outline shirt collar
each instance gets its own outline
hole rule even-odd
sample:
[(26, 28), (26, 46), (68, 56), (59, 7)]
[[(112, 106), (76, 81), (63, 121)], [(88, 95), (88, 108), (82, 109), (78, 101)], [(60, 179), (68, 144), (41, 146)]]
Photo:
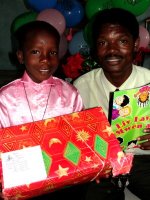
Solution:
[(107, 91), (112, 92), (116, 90), (116, 87), (108, 81), (108, 80), (104, 74), (103, 70), (102, 69), (101, 78), (101, 79), (104, 90), (106, 90), (106, 92), (107, 94)]
[(137, 74), (137, 70), (134, 64), (132, 67), (132, 71), (130, 75), (126, 81), (119, 87), (120, 90), (124, 90), (129, 89), (129, 84), (130, 86), (130, 88), (134, 88), (135, 87), (135, 83), (137, 75), (135, 74)]
[(36, 85), (34, 86), (38, 85), (36, 86), (41, 85), (54, 85), (54, 80), (53, 76), (50, 76), (50, 78), (41, 82), (42, 83), (37, 83), (32, 80), (29, 76), (26, 71), (25, 71), (21, 79), (22, 82), (31, 84), (32, 85)]
[[(132, 87), (132, 83), (134, 82), (135, 75), (136, 73), (136, 69), (134, 65), (133, 65), (131, 74), (130, 75), (126, 81), (118, 88), (117, 89), (122, 90), (128, 89), (130, 84)], [(104, 74), (103, 70), (102, 69), (101, 78), (104, 89), (110, 92), (112, 92), (116, 90), (116, 88), (113, 84), (110, 83)], [(134, 88), (134, 85), (133, 86)]]

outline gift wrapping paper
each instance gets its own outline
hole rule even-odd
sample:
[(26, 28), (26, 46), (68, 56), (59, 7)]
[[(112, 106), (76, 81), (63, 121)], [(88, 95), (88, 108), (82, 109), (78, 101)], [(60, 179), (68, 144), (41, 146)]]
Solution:
[[(118, 141), (113, 133), (109, 123), (101, 107), (96, 107), (90, 109), (48, 119), (5, 128), (0, 130), (0, 152), (2, 153), (40, 145), (47, 175), (47, 178), (38, 182), (34, 182), (10, 188), (5, 188), (2, 181), (2, 191), (4, 199), (10, 200), (15, 199), (19, 200), (26, 199), (46, 193), (55, 191), (57, 189), (72, 185), (95, 180), (97, 178), (105, 177), (112, 170), (113, 176), (129, 173), (132, 165), (133, 156), (130, 154), (124, 154), (122, 151)], [(1, 166), (1, 176), (3, 181), (2, 164)]]

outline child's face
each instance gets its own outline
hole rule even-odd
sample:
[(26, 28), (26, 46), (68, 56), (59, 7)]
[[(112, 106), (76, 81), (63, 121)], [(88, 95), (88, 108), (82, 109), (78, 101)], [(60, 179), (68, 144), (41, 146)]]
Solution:
[(34, 82), (40, 83), (41, 82), (48, 79), (56, 70), (58, 66), (59, 62), (58, 54), (59, 46), (57, 39), (51, 34), (45, 31), (39, 31), (34, 34), (28, 34), (22, 51), (19, 50), (17, 53), (18, 58), (20, 63), (24, 64), (26, 68), (26, 70), (28, 74)]

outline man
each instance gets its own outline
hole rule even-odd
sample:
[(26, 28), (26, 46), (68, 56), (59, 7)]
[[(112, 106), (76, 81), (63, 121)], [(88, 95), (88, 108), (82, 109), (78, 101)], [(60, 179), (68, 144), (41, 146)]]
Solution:
[[(112, 8), (103, 10), (97, 13), (92, 24), (92, 35), (93, 41), (92, 52), (96, 60), (101, 67), (101, 68), (92, 70), (78, 78), (74, 83), (82, 96), (85, 108), (89, 108), (97, 106), (101, 106), (108, 117), (109, 99), (109, 94), (117, 89), (122, 90), (138, 87), (146, 84), (150, 82), (150, 70), (145, 68), (133, 65), (134, 53), (138, 50), (139, 44), (139, 25), (134, 15), (128, 11), (118, 8)], [(150, 129), (145, 129), (144, 132), (149, 133), (137, 139), (144, 142), (139, 147), (141, 153), (134, 152), (135, 155), (133, 165), (129, 179), (129, 183), (128, 188), (136, 195), (143, 200), (149, 199), (150, 193)], [(109, 178), (109, 179), (100, 180), (99, 184), (94, 183), (90, 184), (87, 194), (87, 199), (96, 200), (120, 200), (124, 199), (124, 194), (123, 189), (118, 188), (113, 179)]]

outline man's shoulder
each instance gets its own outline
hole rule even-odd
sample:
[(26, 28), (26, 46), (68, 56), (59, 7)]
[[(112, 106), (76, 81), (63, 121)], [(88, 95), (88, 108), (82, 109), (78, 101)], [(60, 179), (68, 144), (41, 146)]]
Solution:
[(138, 86), (150, 83), (150, 70), (147, 68), (138, 66), (134, 66), (134, 74), (133, 72), (134, 76), (135, 81), (136, 79), (135, 83), (136, 85), (134, 86)]
[(147, 67), (138, 66), (134, 65), (134, 67), (138, 73), (144, 74), (148, 74), (149, 76), (150, 72), (150, 69), (146, 68)]
[(98, 69), (94, 69), (82, 75), (76, 79), (73, 83), (75, 85), (85, 82), (88, 82), (96, 79), (96, 77), (99, 77), (102, 69), (100, 68), (96, 68)]

